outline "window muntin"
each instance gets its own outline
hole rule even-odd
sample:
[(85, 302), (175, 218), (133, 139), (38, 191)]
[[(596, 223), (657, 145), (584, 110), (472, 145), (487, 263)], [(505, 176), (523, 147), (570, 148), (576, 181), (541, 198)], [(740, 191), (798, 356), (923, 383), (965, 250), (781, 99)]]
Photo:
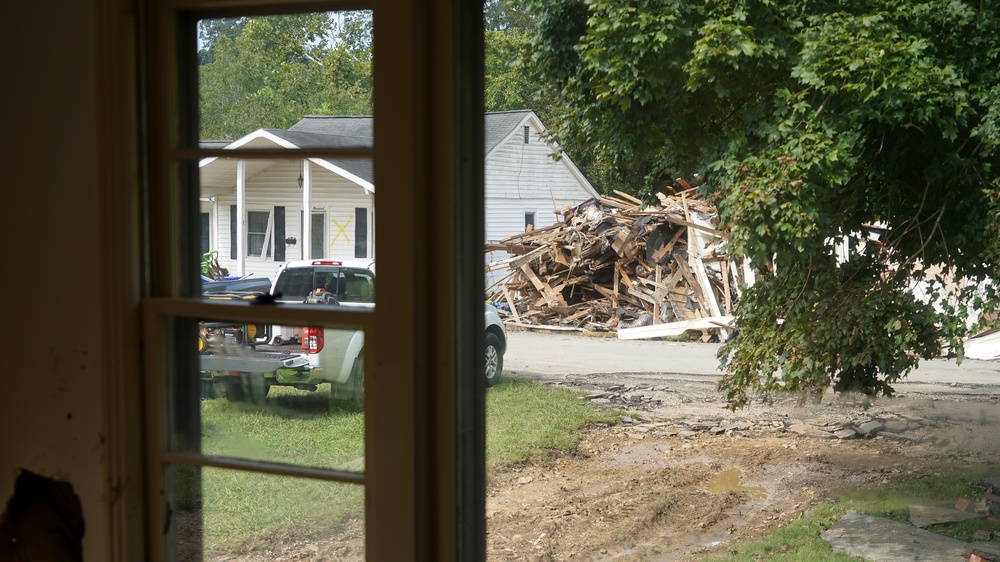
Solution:
[[(193, 404), (190, 396), (177, 398), (189, 402), (173, 407), (174, 427), (187, 428), (190, 414), (196, 408), (199, 413), (200, 440), (186, 439), (182, 432), (175, 432), (169, 441), (174, 452), (359, 472), (364, 468), (364, 416), (362, 412), (364, 372), (364, 333), (362, 329), (337, 327), (291, 328), (271, 325), (265, 322), (202, 320), (198, 322), (198, 371), (189, 373), (190, 378), (199, 380), (198, 402)], [(277, 336), (285, 340), (275, 345)], [(294, 342), (289, 333), (299, 336)]]
[[(300, 478), (262, 473), (250, 473), (230, 468), (205, 467), (178, 464), (168, 467), (179, 499), (176, 505), (176, 560), (224, 560), (232, 552), (268, 552), (291, 537), (305, 537), (308, 530), (311, 534), (299, 542), (309, 541), (317, 551), (331, 556), (344, 555), (339, 559), (361, 559), (364, 551), (364, 506), (363, 487), (311, 478)], [(261, 498), (269, 498), (265, 505)]]

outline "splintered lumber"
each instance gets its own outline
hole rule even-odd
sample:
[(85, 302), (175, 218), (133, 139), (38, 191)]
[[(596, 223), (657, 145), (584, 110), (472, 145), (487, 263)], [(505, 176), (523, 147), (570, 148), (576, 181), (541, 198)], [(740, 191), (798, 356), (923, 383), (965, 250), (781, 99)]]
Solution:
[(507, 273), (487, 289), (487, 298), (508, 303), (513, 325), (588, 331), (615, 331), (628, 334), (659, 333), (651, 327), (664, 326), (666, 335), (692, 330), (724, 340), (732, 329), (729, 320), (738, 301), (743, 264), (732, 264), (722, 252), (724, 238), (715, 228), (719, 219), (714, 205), (698, 197), (696, 189), (683, 182), (678, 182), (684, 189), (670, 195), (657, 193), (658, 205), (645, 206), (641, 200), (619, 190), (573, 208), (567, 206), (554, 212), (561, 217), (557, 224), (524, 232), (489, 245), (486, 250), (509, 253), (509, 257), (489, 264), (489, 271)]
[(506, 302), (510, 310), (515, 322), (520, 322), (520, 318), (517, 312), (516, 305), (514, 300), (511, 296), (506, 286), (501, 288)]
[(539, 279), (527, 264), (521, 265), (521, 270), (528, 278), (550, 306), (557, 304), (565, 304), (561, 297), (557, 295), (549, 285)]
[(725, 328), (732, 329), (733, 316), (722, 316), (718, 317), (710, 317), (664, 324), (618, 329), (618, 339), (642, 339), (656, 337), (664, 337), (679, 336), (690, 330), (716, 329)]

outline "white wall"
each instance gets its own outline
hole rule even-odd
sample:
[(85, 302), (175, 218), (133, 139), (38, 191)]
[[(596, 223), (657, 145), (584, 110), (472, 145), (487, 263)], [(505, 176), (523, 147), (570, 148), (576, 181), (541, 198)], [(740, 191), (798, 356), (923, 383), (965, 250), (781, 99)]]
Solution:
[(565, 205), (574, 206), (588, 200), (591, 196), (563, 161), (552, 160), (550, 147), (538, 138), (538, 131), (532, 127), (528, 144), (523, 143), (523, 136), (518, 133), (491, 154), (485, 164), (486, 241), (497, 241), (524, 231), (524, 212), (535, 212), (537, 221), (534, 227), (538, 228), (554, 224), (558, 217), (553, 211), (562, 209)]
[(3, 341), (17, 352), (9, 354), (0, 400), (0, 509), (5, 507), (21, 467), (71, 483), (83, 506), (86, 528), (84, 543), (85, 560), (96, 561), (108, 559), (105, 472), (108, 451), (104, 431), (105, 394), (104, 374), (109, 363), (103, 352), (108, 329), (104, 324), (101, 211), (98, 174), (97, 93), (96, 0), (67, 0), (43, 2), (15, 2), (5, 8), (6, 25), (0, 43), (5, 53), (20, 53), (5, 60), (2, 98), (6, 127), (17, 134), (6, 139), (3, 237), (21, 247), (29, 243), (34, 250), (28, 257), (7, 255), (3, 267)]

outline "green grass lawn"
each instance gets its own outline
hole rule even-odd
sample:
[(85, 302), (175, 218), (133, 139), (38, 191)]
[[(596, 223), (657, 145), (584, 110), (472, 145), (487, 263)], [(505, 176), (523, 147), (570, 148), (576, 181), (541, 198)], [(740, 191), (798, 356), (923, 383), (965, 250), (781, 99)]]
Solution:
[[(346, 520), (363, 516), (363, 486), (208, 468), (202, 470), (202, 492), (204, 547), (206, 553), (236, 553), (273, 548), (279, 544), (336, 532)], [(264, 406), (232, 403), (224, 399), (202, 400), (202, 450), (206, 454), (355, 471), (364, 471), (363, 413), (329, 409), (325, 392), (310, 393), (275, 386)], [(597, 422), (616, 423), (622, 413), (597, 409), (583, 402), (578, 392), (517, 379), (506, 379), (487, 391), (487, 469), (491, 472), (529, 461), (549, 458), (551, 453), (571, 450), (578, 442), (582, 428)], [(189, 468), (179, 467), (179, 480), (194, 483)]]

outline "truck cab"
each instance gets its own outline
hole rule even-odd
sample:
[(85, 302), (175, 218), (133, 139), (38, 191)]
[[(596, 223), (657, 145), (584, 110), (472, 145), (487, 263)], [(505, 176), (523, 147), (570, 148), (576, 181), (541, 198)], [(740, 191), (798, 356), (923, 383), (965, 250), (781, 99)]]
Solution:
[(278, 271), (270, 291), (276, 302), (289, 303), (304, 303), (310, 295), (319, 291), (328, 295), (340, 306), (374, 307), (374, 262), (370, 260), (344, 260), (316, 259), (292, 261), (283, 265)]

